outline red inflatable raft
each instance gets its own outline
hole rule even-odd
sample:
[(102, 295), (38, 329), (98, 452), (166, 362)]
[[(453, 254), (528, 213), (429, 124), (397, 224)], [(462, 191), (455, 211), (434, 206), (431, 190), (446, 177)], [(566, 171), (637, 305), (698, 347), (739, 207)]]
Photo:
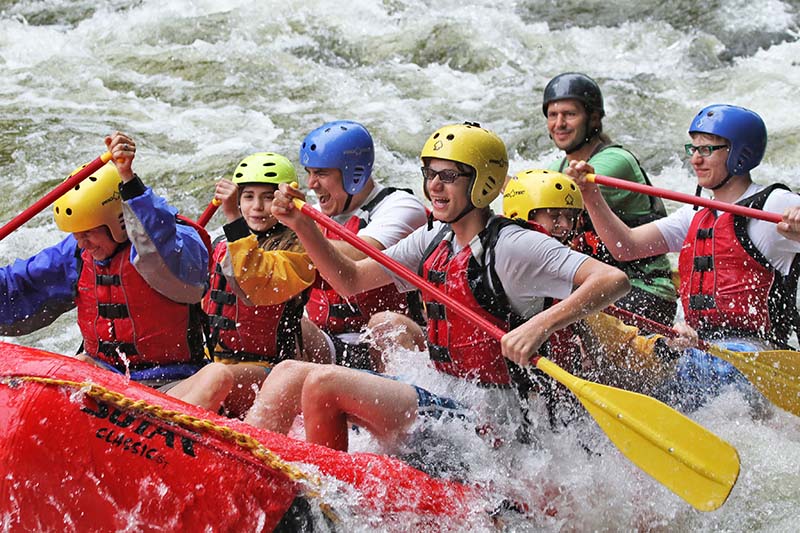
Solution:
[(261, 430), (178, 401), (112, 373), (63, 356), (0, 342), (0, 523), (4, 530), (35, 531), (143, 531), (271, 531), (280, 526), (293, 502), (304, 501), (323, 510), (335, 522), (336, 505), (327, 494), (344, 492), (348, 501), (386, 520), (405, 520), (414, 515), (425, 521), (453, 524), (454, 519), (467, 516), (474, 501), (473, 488), (436, 479), (386, 456), (371, 454), (347, 454)]

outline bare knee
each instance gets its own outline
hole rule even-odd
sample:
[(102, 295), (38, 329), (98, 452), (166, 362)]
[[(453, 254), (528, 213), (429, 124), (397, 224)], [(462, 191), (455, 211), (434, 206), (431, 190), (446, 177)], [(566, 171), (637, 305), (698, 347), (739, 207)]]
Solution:
[(370, 332), (370, 337), (379, 350), (386, 351), (397, 347), (409, 350), (425, 350), (425, 340), (422, 328), (409, 317), (395, 312), (383, 311), (375, 314), (370, 318), (367, 327)]
[(304, 401), (308, 399), (328, 401), (332, 398), (336, 397), (342, 389), (341, 374), (341, 368), (333, 365), (320, 365), (306, 375), (303, 385), (303, 395)]

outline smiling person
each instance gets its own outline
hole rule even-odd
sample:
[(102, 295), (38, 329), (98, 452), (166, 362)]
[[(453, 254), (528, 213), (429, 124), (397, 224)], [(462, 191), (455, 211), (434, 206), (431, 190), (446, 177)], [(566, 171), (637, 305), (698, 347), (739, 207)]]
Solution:
[[(615, 143), (603, 131), (602, 119), (605, 115), (603, 96), (597, 83), (585, 74), (569, 72), (558, 75), (549, 82), (544, 90), (542, 108), (547, 121), (548, 132), (556, 147), (565, 152), (565, 156), (551, 164), (549, 168), (561, 172), (573, 161), (588, 161), (599, 174), (649, 185), (650, 181), (637, 159), (630, 151)], [(668, 258), (662, 254), (627, 262), (618, 262), (593, 232), (590, 219), (586, 219), (580, 251), (622, 269), (630, 277), (632, 291), (615, 305), (660, 322), (672, 322), (677, 308), (677, 295)], [(661, 199), (633, 192), (601, 187), (602, 194), (614, 213), (628, 225), (634, 227), (667, 216)]]
[[(341, 367), (289, 361), (279, 364), (268, 377), (245, 421), (274, 431), (287, 432), (297, 414), (304, 413), (307, 440), (347, 450), (349, 418), (383, 439), (392, 440), (406, 433), (416, 421), (467, 408), (506, 438), (527, 434), (526, 399), (531, 386), (525, 368), (551, 333), (601, 308), (625, 294), (629, 287), (625, 274), (618, 270), (567, 248), (548, 236), (493, 213), (488, 204), (498, 196), (508, 169), (506, 146), (495, 134), (472, 122), (442, 127), (430, 136), (421, 152), (425, 195), (431, 200), (433, 224), (419, 228), (384, 252), (479, 314), (509, 331), (499, 342), (481, 328), (451, 312), (431, 294), (422, 290), (428, 322), (427, 337), (430, 359), (441, 374), (441, 386), (448, 396), (439, 396), (396, 378)], [(354, 260), (334, 247), (320, 232), (313, 220), (296, 209), (292, 200), (303, 196), (300, 192), (282, 185), (273, 202), (273, 215), (295, 230), (321, 273), (342, 295), (352, 295), (393, 282), (404, 291), (415, 287), (394, 276), (372, 258)], [(558, 304), (545, 308), (547, 297), (562, 299)]]
[[(689, 128), (690, 142), (685, 148), (700, 187), (709, 190), (716, 200), (785, 214), (779, 225), (687, 205), (663, 219), (634, 228), (629, 227), (613, 213), (597, 187), (584, 179), (585, 173), (593, 173), (595, 168), (583, 161), (572, 162), (566, 172), (575, 178), (582, 190), (585, 204), (602, 240), (621, 243), (612, 250), (616, 258), (625, 261), (670, 252), (679, 252), (680, 295), (686, 321), (705, 339), (721, 342), (731, 350), (756, 351), (767, 346), (786, 347), (791, 334), (798, 324), (796, 297), (798, 270), (800, 197), (778, 183), (766, 186), (753, 183), (750, 172), (761, 163), (767, 145), (767, 130), (761, 117), (751, 110), (736, 106), (715, 104), (704, 108), (694, 117)], [(695, 351), (680, 361), (678, 373), (684, 396), (696, 406), (709, 394), (714, 393), (724, 384), (744, 380), (730, 364)]]
[(229, 416), (240, 416), (249, 408), (270, 367), (282, 360), (303, 357), (301, 318), (316, 271), (295, 234), (271, 215), (272, 200), (279, 184), (296, 182), (296, 172), (291, 162), (280, 154), (262, 151), (246, 157), (237, 166), (231, 179), (221, 179), (216, 185), (214, 198), (219, 201), (227, 222), (223, 227), (224, 234), (213, 244), (211, 289), (203, 301), (203, 307), (208, 316), (214, 363), (208, 365), (190, 378), (175, 385), (170, 393), (188, 402), (216, 412), (222, 405)]
[[(378, 250), (385, 250), (426, 222), (425, 208), (410, 190), (382, 186), (373, 180), (374, 146), (372, 137), (363, 125), (352, 121), (341, 120), (324, 124), (306, 135), (299, 152), (300, 163), (308, 174), (307, 183), (318, 199), (317, 209), (354, 232)], [(399, 292), (391, 283), (344, 298), (326, 281), (321, 278), (312, 290), (306, 308), (311, 323), (304, 321), (304, 334), (310, 353), (330, 352), (331, 360), (343, 366), (379, 370), (384, 366), (379, 353), (362, 340), (362, 333), (367, 329), (380, 344), (385, 341), (379, 337), (392, 334), (387, 329), (405, 329), (408, 337), (404, 347), (425, 346), (415, 323), (405, 315), (410, 312), (409, 305), (414, 303), (413, 298)], [(326, 230), (325, 236), (332, 241), (332, 246), (356, 261), (367, 256)]]
[(70, 234), (59, 243), (43, 250), (34, 256), (0, 269), (0, 331), (2, 335), (20, 335), (42, 328), (67, 311), (77, 307), (77, 319), (83, 340), (80, 359), (120, 372), (130, 370), (132, 379), (155, 386), (186, 377), (203, 365), (204, 353), (200, 301), (207, 287), (209, 251), (197, 228), (178, 216), (176, 210), (144, 184), (132, 169), (136, 146), (130, 137), (118, 132), (105, 139), (112, 161), (54, 202), (54, 216), (57, 227)]
[[(684, 349), (697, 345), (697, 333), (684, 323), (675, 325), (680, 335), (672, 340), (661, 335), (640, 335), (639, 330), (605, 313), (597, 313), (554, 333), (548, 341), (545, 357), (578, 376), (633, 391), (648, 394), (673, 374), (676, 361)], [(506, 217), (527, 220), (535, 229), (545, 232), (572, 249), (582, 250), (584, 234), (578, 232), (584, 205), (582, 193), (572, 179), (562, 173), (543, 169), (530, 169), (518, 173), (509, 180), (503, 192), (503, 210)], [(573, 401), (574, 397), (563, 387), (552, 381), (542, 383), (541, 393), (547, 398), (552, 425), (555, 421), (556, 407), (565, 400)]]

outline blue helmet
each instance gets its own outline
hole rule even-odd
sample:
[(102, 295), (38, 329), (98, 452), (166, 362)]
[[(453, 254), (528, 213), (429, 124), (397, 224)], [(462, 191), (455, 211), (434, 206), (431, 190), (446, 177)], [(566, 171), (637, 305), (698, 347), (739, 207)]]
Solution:
[(754, 112), (743, 107), (721, 104), (714, 104), (704, 108), (694, 118), (689, 129), (689, 133), (703, 133), (716, 135), (729, 141), (730, 145), (729, 155), (726, 163), (727, 169), (731, 176), (744, 174), (759, 165), (765, 152), (767, 141), (767, 133), (765, 125), (760, 116)]
[(327, 123), (309, 133), (303, 141), (299, 153), (300, 164), (304, 167), (321, 168), (336, 168), (341, 171), (343, 179), (343, 187), (348, 194), (353, 195), (361, 191), (370, 177), (374, 161), (374, 145), (371, 136), (364, 126), (356, 122), (341, 120)]

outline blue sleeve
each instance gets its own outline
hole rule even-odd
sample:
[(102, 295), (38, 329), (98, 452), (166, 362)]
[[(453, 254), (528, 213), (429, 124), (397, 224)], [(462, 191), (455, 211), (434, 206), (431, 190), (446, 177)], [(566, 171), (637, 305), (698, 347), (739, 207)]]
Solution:
[(125, 200), (123, 210), (127, 232), (132, 244), (130, 260), (137, 270), (156, 291), (175, 301), (185, 303), (198, 303), (207, 289), (209, 251), (200, 236), (194, 228), (178, 223), (176, 219), (177, 210), (149, 188), (145, 188), (141, 194)]
[(9, 336), (26, 334), (46, 326), (63, 313), (75, 307), (75, 289), (78, 278), (78, 262), (76, 257), (77, 241), (70, 235), (59, 243), (43, 250), (32, 257), (24, 260), (18, 259), (13, 264), (0, 268), (0, 334)]

